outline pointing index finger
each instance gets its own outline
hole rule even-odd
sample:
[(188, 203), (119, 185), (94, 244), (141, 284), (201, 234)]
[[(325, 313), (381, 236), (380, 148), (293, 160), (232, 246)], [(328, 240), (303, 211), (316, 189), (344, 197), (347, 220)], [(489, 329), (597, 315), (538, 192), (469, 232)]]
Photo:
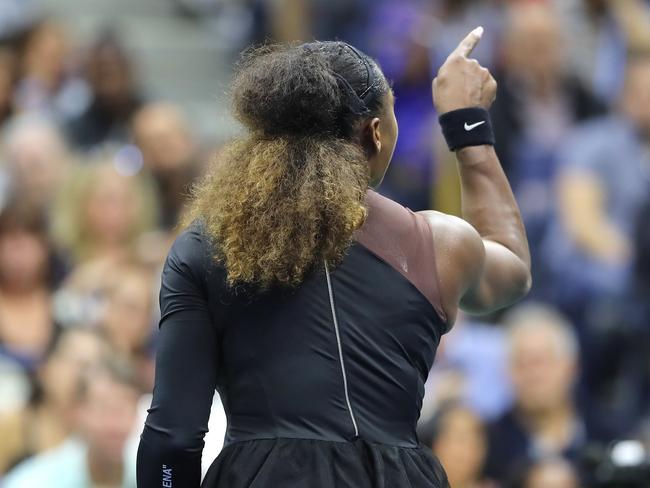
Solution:
[(454, 51), (454, 54), (457, 54), (463, 57), (467, 57), (470, 55), (481, 39), (484, 31), (483, 27), (477, 27), (465, 37)]

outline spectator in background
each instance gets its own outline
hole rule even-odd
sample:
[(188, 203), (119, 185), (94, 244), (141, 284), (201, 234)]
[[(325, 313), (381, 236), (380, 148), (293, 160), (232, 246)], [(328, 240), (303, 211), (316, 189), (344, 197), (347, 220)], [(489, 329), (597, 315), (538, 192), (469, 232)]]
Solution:
[(19, 465), (7, 475), (2, 488), (24, 488), (30, 486), (47, 486), (51, 488), (88, 488), (94, 486), (105, 488), (135, 488), (135, 453), (126, 441), (137, 416), (137, 403), (140, 391), (129, 364), (117, 359), (105, 359), (82, 375), (77, 394), (75, 411), (74, 434), (58, 447), (30, 459)]
[(141, 98), (135, 83), (132, 63), (126, 52), (113, 33), (106, 33), (95, 42), (86, 55), (85, 72), (92, 94), (92, 101), (85, 111), (68, 125), (68, 133), (72, 144), (82, 150), (89, 150), (110, 142), (127, 143), (129, 134), (128, 129), (131, 118), (141, 105)]
[(449, 52), (453, 50), (458, 39), (462, 38), (465, 32), (479, 25), (485, 26), (485, 32), (480, 44), (471, 55), (483, 65), (490, 69), (495, 68), (498, 51), (499, 34), (502, 30), (504, 7), (505, 2), (498, 0), (432, 0), (434, 16), (427, 32), (431, 52), (433, 73), (435, 73), (444, 62)]
[[(76, 168), (68, 182), (61, 189), (57, 208), (54, 214), (54, 234), (57, 241), (70, 255), (76, 266), (63, 285), (63, 289), (57, 293), (57, 316), (62, 323), (95, 324), (100, 320), (103, 304), (103, 297), (113, 269), (123, 263), (154, 252), (153, 248), (141, 249), (140, 245), (143, 235), (154, 226), (158, 207), (151, 181), (141, 174), (129, 175), (121, 174), (114, 163), (105, 162)], [(156, 256), (147, 256), (152, 259)]]
[(610, 441), (609, 434), (601, 423), (593, 421), (589, 409), (583, 413), (574, 400), (573, 391), (578, 375), (578, 344), (570, 324), (554, 310), (542, 305), (529, 304), (520, 306), (509, 313), (505, 320), (509, 336), (509, 354), (511, 374), (515, 398), (513, 408), (490, 426), (488, 459), (485, 473), (501, 481), (506, 480), (518, 466), (548, 456), (559, 456), (577, 463), (585, 446), (592, 442)]
[(6, 414), (0, 417), (0, 477), (9, 469), (20, 461), (59, 445), (69, 434), (72, 422), (74, 393), (80, 374), (96, 362), (101, 355), (107, 353), (106, 342), (91, 329), (68, 329), (57, 335), (52, 341), (34, 376), (35, 380), (30, 401), (25, 407)]
[(44, 20), (33, 27), (28, 33), (23, 47), (19, 53), (20, 64), (19, 81), (16, 87), (14, 103), (18, 111), (37, 111), (61, 121), (65, 121), (79, 114), (88, 99), (88, 91), (85, 82), (71, 73), (70, 61), (72, 59), (64, 27), (52, 20)]
[(587, 87), (597, 95), (601, 101), (609, 105), (615, 105), (623, 87), (623, 79), (619, 74), (625, 70), (627, 52), (646, 48), (650, 43), (650, 4), (645, 0), (552, 0), (560, 13), (565, 29), (572, 36), (566, 46), (572, 65)]
[(139, 381), (144, 391), (151, 391), (153, 387), (153, 364), (151, 346), (151, 342), (153, 330), (153, 302), (154, 296), (152, 274), (150, 270), (137, 264), (126, 264), (118, 267), (111, 272), (111, 276), (106, 292), (106, 299), (102, 321), (100, 325), (108, 340), (116, 351), (128, 358), (133, 365)]
[(196, 145), (187, 122), (178, 108), (171, 104), (164, 103), (149, 104), (137, 112), (132, 123), (133, 139), (141, 151), (145, 170), (149, 172), (155, 182), (159, 201), (161, 205), (161, 226), (170, 230), (175, 226), (184, 207), (191, 183), (199, 175), (200, 169), (197, 161), (198, 157)]
[(52, 269), (53, 255), (44, 215), (13, 202), (0, 213), (0, 352), (11, 355), (29, 367), (39, 360), (56, 330), (53, 319), (52, 302)]
[[(565, 52), (567, 42), (557, 12), (548, 4), (536, 2), (514, 3), (507, 12), (505, 30), (502, 42), (503, 62), (497, 73), (499, 84), (499, 96), (492, 109), (492, 117), (495, 128), (501, 136), (497, 149), (503, 161), (504, 169), (515, 186), (521, 186), (522, 180), (536, 174), (526, 174), (536, 171), (546, 178), (546, 185), (552, 176), (555, 150), (563, 141), (567, 131), (577, 122), (603, 112), (603, 108), (580, 82), (570, 73)], [(550, 200), (548, 191), (539, 196), (539, 190), (533, 193), (538, 200)], [(521, 188), (522, 197), (526, 197), (526, 188)]]
[(558, 179), (558, 209), (560, 218), (550, 230), (540, 257), (548, 262), (555, 274), (556, 279), (565, 285), (557, 289), (556, 301), (582, 324), (588, 315), (594, 316), (592, 307), (608, 299), (618, 299), (626, 292), (629, 284), (633, 259), (632, 237), (636, 215), (648, 194), (650, 182), (650, 51), (631, 54), (626, 74), (625, 88), (617, 112), (608, 117), (588, 123), (578, 128), (564, 146), (560, 158), (560, 173)]
[(3, 164), (8, 180), (7, 193), (19, 196), (22, 204), (31, 207), (36, 211), (44, 213), (48, 212), (58, 188), (64, 179), (68, 168), (68, 152), (62, 135), (56, 125), (50, 120), (42, 116), (33, 114), (25, 114), (10, 120), (5, 128), (4, 137), (4, 150), (2, 154)]
[(93, 261), (104, 261), (115, 264), (133, 255), (139, 236), (154, 226), (157, 204), (150, 181), (146, 178), (139, 175), (124, 174), (111, 162), (100, 162), (76, 168), (68, 181), (62, 186), (58, 202), (59, 208), (54, 218), (56, 237), (61, 246), (72, 254), (73, 261), (77, 264)]
[(511, 405), (512, 395), (508, 377), (507, 352), (504, 332), (499, 328), (492, 325), (475, 321), (463, 316), (449, 333), (443, 337), (436, 355), (436, 360), (425, 385), (425, 393), (420, 417), (422, 421), (428, 420), (441, 403), (450, 400), (460, 401), (468, 406), (483, 420), (492, 420), (502, 414)]
[(554, 284), (548, 281), (545, 261), (538, 259), (538, 251), (550, 221), (554, 216), (554, 188), (558, 150), (576, 123), (602, 113), (604, 108), (570, 72), (565, 52), (566, 44), (559, 17), (554, 9), (547, 4), (527, 2), (514, 4), (509, 8), (503, 41), (503, 65), (496, 75), (499, 85), (499, 95), (492, 108), (492, 118), (498, 141), (496, 149), (517, 198), (526, 227), (534, 263), (534, 293), (545, 298), (551, 293), (546, 289)]
[(485, 428), (478, 416), (471, 410), (457, 403), (452, 402), (441, 406), (430, 426), (430, 436), (425, 435), (420, 438), (428, 443), (444, 467), (451, 487), (456, 488), (488, 488), (495, 485), (483, 479), (482, 472), (486, 455), (487, 442)]

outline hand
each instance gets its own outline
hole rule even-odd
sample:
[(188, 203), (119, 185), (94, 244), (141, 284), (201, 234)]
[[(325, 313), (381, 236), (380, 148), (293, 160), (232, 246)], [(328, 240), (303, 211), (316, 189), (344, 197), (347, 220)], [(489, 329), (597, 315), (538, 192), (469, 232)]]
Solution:
[(615, 266), (620, 266), (628, 264), (632, 258), (633, 252), (632, 246), (628, 239), (612, 226), (608, 226), (603, 229), (603, 234), (596, 239), (595, 236), (588, 249), (592, 256), (604, 263)]
[(497, 84), (488, 70), (480, 65), (477, 60), (468, 58), (480, 40), (483, 34), (483, 27), (478, 27), (467, 36), (450, 55), (439, 70), (438, 75), (433, 81), (432, 86), (434, 104), (439, 115), (453, 110), (472, 107), (481, 107), (487, 109), (491, 106), (496, 96)]

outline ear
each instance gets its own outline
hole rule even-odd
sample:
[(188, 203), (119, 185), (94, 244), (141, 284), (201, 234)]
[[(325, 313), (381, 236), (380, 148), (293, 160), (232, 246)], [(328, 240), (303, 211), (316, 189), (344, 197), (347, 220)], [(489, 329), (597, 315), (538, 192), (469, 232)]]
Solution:
[(368, 126), (368, 130), (370, 131), (370, 141), (372, 150), (377, 154), (381, 151), (381, 135), (380, 128), (381, 122), (379, 118), (375, 117), (370, 122)]

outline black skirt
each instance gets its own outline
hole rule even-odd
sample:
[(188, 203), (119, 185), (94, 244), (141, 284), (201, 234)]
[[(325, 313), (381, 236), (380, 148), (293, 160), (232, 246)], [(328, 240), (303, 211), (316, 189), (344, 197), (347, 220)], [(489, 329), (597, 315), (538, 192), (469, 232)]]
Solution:
[(211, 465), (202, 484), (202, 488), (449, 488), (447, 477), (441, 464), (425, 445), (413, 448), (374, 443), (361, 439), (350, 442), (343, 442), (303, 439), (276, 438), (236, 442), (225, 447)]

